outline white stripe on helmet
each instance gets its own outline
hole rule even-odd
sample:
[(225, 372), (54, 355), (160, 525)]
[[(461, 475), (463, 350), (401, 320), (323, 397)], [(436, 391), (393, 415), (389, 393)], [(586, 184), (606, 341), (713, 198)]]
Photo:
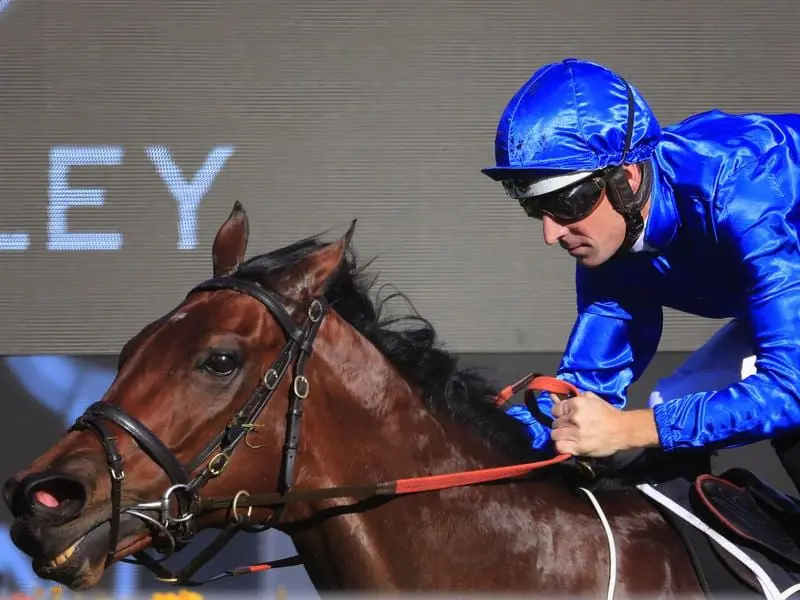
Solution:
[(533, 197), (549, 193), (569, 186), (591, 175), (592, 171), (578, 171), (563, 175), (559, 175), (547, 178), (540, 179), (531, 183), (526, 191), (526, 197)]

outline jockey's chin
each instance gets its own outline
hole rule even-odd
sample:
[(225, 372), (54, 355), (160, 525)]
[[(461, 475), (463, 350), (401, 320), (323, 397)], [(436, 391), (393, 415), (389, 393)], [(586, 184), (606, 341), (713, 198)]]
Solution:
[(619, 249), (621, 244), (608, 247), (604, 247), (598, 244), (583, 244), (572, 248), (568, 248), (567, 252), (575, 259), (577, 263), (585, 267), (590, 268), (596, 267), (601, 265), (608, 261)]

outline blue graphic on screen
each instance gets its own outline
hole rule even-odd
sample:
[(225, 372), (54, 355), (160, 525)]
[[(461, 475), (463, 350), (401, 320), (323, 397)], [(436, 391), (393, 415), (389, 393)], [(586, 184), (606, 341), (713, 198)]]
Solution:
[[(121, 250), (124, 245), (123, 234), (110, 228), (106, 231), (84, 232), (69, 231), (70, 212), (74, 210), (91, 210), (106, 203), (106, 191), (102, 188), (77, 187), (70, 184), (70, 173), (73, 168), (92, 167), (100, 169), (119, 168), (128, 154), (123, 146), (115, 145), (80, 146), (76, 145), (60, 145), (51, 147), (49, 154), (48, 187), (47, 250), (55, 252), (104, 252)], [(178, 164), (169, 148), (162, 145), (144, 146), (143, 150), (175, 202), (177, 210), (177, 248), (181, 250), (197, 249), (197, 212), (213, 183), (235, 151), (233, 145), (218, 145), (211, 148), (202, 165), (194, 174), (187, 176)], [(27, 251), (31, 245), (29, 232), (0, 232), (0, 251)]]
[(234, 152), (234, 146), (216, 146), (208, 155), (204, 163), (195, 174), (191, 182), (187, 183), (180, 169), (175, 162), (169, 149), (165, 146), (150, 146), (146, 148), (146, 153), (178, 205), (178, 249), (195, 249), (197, 245), (197, 210), (216, 177), (224, 167), (227, 160)]
[(69, 184), (69, 171), (71, 167), (104, 166), (116, 166), (122, 162), (124, 151), (121, 146), (97, 146), (93, 147), (57, 146), (51, 149), (50, 158), (48, 220), (48, 249), (53, 251), (76, 250), (98, 251), (107, 250), (119, 250), (122, 246), (122, 236), (119, 232), (85, 233), (68, 232), (67, 213), (71, 207), (87, 207), (104, 205), (104, 189), (72, 188)]
[(5, 11), (9, 6), (11, 4), (12, 0), (0, 0), (0, 13)]

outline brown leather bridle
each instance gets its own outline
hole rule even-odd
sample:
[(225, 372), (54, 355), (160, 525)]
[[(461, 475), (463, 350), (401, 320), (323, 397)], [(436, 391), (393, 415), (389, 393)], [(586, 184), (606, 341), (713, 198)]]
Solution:
[[(298, 446), (303, 404), (309, 393), (309, 383), (304, 372), (316, 336), (330, 306), (323, 296), (311, 300), (302, 323), (298, 326), (276, 296), (255, 283), (235, 277), (211, 278), (194, 287), (187, 296), (203, 291), (232, 290), (254, 297), (268, 310), (283, 330), (287, 340), (279, 355), (266, 371), (244, 406), (233, 414), (227, 426), (185, 467), (157, 436), (142, 423), (118, 407), (103, 401), (92, 404), (76, 421), (70, 430), (89, 430), (97, 434), (104, 448), (111, 478), (111, 514), (106, 566), (110, 565), (117, 551), (121, 514), (130, 514), (143, 520), (163, 535), (159, 549), (165, 556), (157, 560), (144, 550), (134, 554), (134, 560), (123, 559), (146, 567), (161, 581), (184, 586), (194, 586), (232, 576), (301, 563), (298, 556), (229, 570), (201, 581), (191, 580), (194, 573), (211, 559), (240, 531), (254, 532), (268, 530), (276, 525), (286, 504), (293, 501), (344, 498), (363, 499), (395, 496), (526, 476), (533, 471), (568, 460), (572, 456), (562, 454), (546, 460), (531, 463), (374, 483), (314, 489), (291, 489)], [(291, 366), (293, 370), (282, 463), (277, 492), (253, 495), (242, 489), (231, 497), (201, 497), (200, 490), (208, 481), (221, 475), (231, 460), (233, 452), (243, 440), (248, 447), (247, 437)], [(126, 507), (121, 506), (122, 483), (125, 478), (122, 457), (106, 422), (116, 424), (132, 437), (138, 445), (169, 477), (171, 484), (159, 500)], [(194, 521), (199, 515), (230, 508), (231, 519), (221, 533), (179, 572), (169, 571), (159, 563), (187, 545), (196, 533)], [(538, 390), (561, 395), (576, 395), (577, 391), (571, 384), (553, 378), (530, 374), (497, 394), (496, 405), (501, 405), (524, 387), (529, 395)], [(249, 518), (253, 507), (274, 508), (268, 520), (254, 525)]]

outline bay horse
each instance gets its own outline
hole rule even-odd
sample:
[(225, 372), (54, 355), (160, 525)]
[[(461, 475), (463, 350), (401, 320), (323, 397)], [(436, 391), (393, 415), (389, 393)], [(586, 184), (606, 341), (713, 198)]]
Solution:
[[(92, 588), (110, 565), (120, 560), (140, 562), (162, 580), (183, 585), (192, 584), (191, 575), (237, 532), (274, 528), (291, 536), (300, 560), (317, 590), (532, 593), (599, 597), (608, 589), (611, 556), (606, 530), (589, 498), (565, 484), (566, 463), (546, 452), (532, 450), (524, 426), (495, 404), (497, 389), (474, 371), (463, 369), (439, 343), (433, 326), (413, 311), (404, 317), (383, 315), (386, 299), (370, 299), (374, 282), (357, 263), (351, 242), (355, 220), (344, 236), (327, 244), (315, 236), (245, 261), (249, 219), (238, 201), (215, 237), (212, 249), (213, 277), (195, 287), (175, 309), (144, 327), (122, 348), (117, 376), (101, 401), (92, 404), (55, 446), (5, 482), (4, 497), (15, 518), (11, 532), (13, 542), (30, 557), (36, 574), (76, 590)], [(616, 543), (616, 596), (700, 597), (704, 596), (683, 542), (657, 509), (633, 487), (620, 487), (596, 494)], [(167, 555), (182, 550), (198, 530), (218, 528), (221, 536), (178, 574), (167, 571), (148, 549)], [(509, 472), (532, 461), (542, 468), (472, 486), (460, 473)], [(232, 569), (221, 577), (282, 565), (274, 564)]]

